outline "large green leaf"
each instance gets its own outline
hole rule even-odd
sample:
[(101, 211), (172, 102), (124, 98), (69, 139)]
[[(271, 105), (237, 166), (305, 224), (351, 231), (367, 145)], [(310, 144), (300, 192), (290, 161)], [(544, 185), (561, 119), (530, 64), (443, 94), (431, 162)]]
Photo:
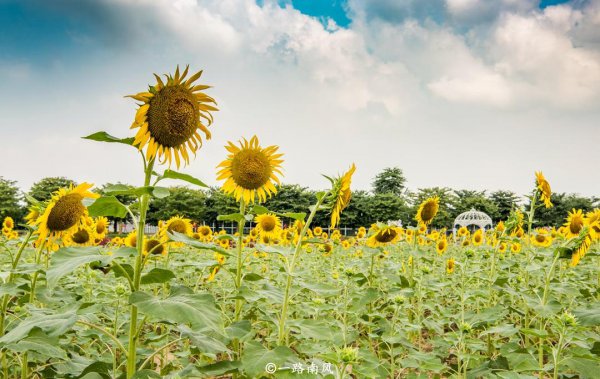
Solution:
[(201, 242), (192, 238), (191, 238), (184, 234), (176, 232), (170, 233), (169, 231), (168, 235), (170, 240), (177, 242), (181, 242), (187, 245), (203, 250), (209, 250), (214, 251), (226, 256), (232, 256), (232, 254), (226, 250), (221, 247), (214, 244), (206, 243)]
[(600, 325), (600, 303), (596, 302), (586, 307), (581, 307), (574, 310), (573, 313), (576, 316), (578, 323), (584, 326), (596, 326)]
[(50, 337), (57, 337), (63, 334), (75, 324), (77, 317), (74, 312), (65, 312), (67, 313), (40, 315), (34, 315), (20, 322), (15, 328), (11, 330), (0, 339), (0, 345), (8, 344), (17, 342), (27, 337), (33, 328), (38, 328)]
[(85, 137), (81, 137), (84, 139), (87, 139), (95, 141), (113, 143), (119, 143), (133, 146), (134, 139), (133, 137), (125, 138), (121, 138), (115, 137), (103, 131), (100, 131)]
[(264, 374), (267, 364), (272, 364), (276, 368), (280, 368), (286, 366), (290, 366), (294, 363), (297, 363), (298, 359), (292, 350), (283, 346), (279, 346), (272, 350), (265, 349), (261, 344), (255, 341), (251, 341), (246, 344), (244, 350), (242, 358), (243, 370), (252, 378), (262, 377), (258, 374)]
[(197, 330), (208, 328), (214, 331), (223, 332), (223, 323), (220, 312), (216, 307), (213, 296), (209, 294), (176, 293), (164, 299), (155, 297), (147, 293), (138, 291), (130, 295), (130, 303), (136, 305), (140, 311), (148, 316), (152, 319), (191, 325), (192, 329)]
[(74, 271), (77, 267), (94, 262), (98, 262), (101, 266), (105, 266), (115, 258), (129, 256), (135, 254), (135, 249), (131, 248), (120, 248), (111, 255), (106, 255), (101, 253), (99, 247), (68, 247), (60, 249), (51, 255), (50, 266), (46, 273), (47, 285), (51, 288), (55, 286), (60, 278)]
[(34, 327), (27, 337), (15, 343), (8, 344), (6, 348), (11, 351), (19, 353), (22, 353), (30, 351), (48, 358), (52, 358), (67, 359), (67, 355), (58, 345), (58, 337), (50, 337), (40, 328)]
[(123, 218), (127, 215), (128, 211), (126, 206), (119, 201), (115, 196), (104, 196), (95, 200), (92, 204), (88, 206), (88, 211), (90, 215), (94, 217), (103, 216), (108, 216), (112, 217)]
[(170, 270), (158, 268), (154, 268), (141, 277), (141, 284), (165, 283), (176, 277), (174, 273)]

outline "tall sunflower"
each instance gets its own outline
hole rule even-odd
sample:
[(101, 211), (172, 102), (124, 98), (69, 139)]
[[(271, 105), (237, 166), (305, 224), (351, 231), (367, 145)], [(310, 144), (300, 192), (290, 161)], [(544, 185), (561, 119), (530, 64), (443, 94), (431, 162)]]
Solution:
[(540, 171), (535, 173), (536, 175), (536, 185), (538, 190), (540, 194), (540, 198), (543, 202), (546, 208), (551, 208), (553, 205), (551, 201), (551, 188), (549, 182), (545, 178), (542, 172)]
[(203, 132), (207, 140), (212, 137), (207, 127), (214, 121), (211, 112), (219, 110), (210, 104), (216, 104), (215, 100), (201, 91), (211, 87), (204, 85), (194, 85), (195, 81), (200, 78), (202, 70), (186, 79), (189, 66), (180, 74), (178, 65), (174, 75), (166, 75), (166, 81), (162, 80), (158, 75), (154, 74), (157, 82), (154, 86), (150, 86), (148, 91), (128, 96), (142, 103), (137, 112), (131, 128), (139, 128), (135, 137), (134, 144), (140, 150), (147, 146), (145, 159), (150, 160), (157, 156), (164, 163), (171, 165), (172, 159), (179, 168), (182, 159), (187, 165), (190, 156), (189, 152), (195, 153), (202, 145), (202, 138), (198, 131)]
[(431, 223), (433, 219), (436, 215), (439, 209), (439, 196), (434, 196), (427, 199), (421, 203), (417, 212), (415, 219), (421, 224), (427, 225)]
[(277, 174), (282, 175), (281, 169), (282, 155), (277, 153), (278, 146), (261, 147), (257, 137), (253, 136), (249, 141), (245, 139), (239, 142), (239, 147), (228, 141), (226, 148), (230, 153), (227, 158), (217, 166), (221, 168), (218, 174), (217, 180), (225, 180), (222, 189), (225, 193), (234, 195), (237, 201), (243, 199), (245, 203), (254, 203), (257, 196), (259, 202), (263, 202), (273, 194), (278, 193), (274, 183), (280, 184)]
[(83, 198), (90, 198), (94, 199), (100, 196), (89, 191), (93, 184), (83, 183), (75, 187), (68, 188), (63, 188), (54, 193), (52, 197), (49, 201), (43, 213), (36, 219), (35, 224), (38, 228), (36, 232), (38, 235), (37, 243), (41, 243), (47, 239), (51, 242), (58, 238), (74, 233), (79, 229), (80, 225), (84, 225), (87, 217), (87, 209), (82, 203)]
[(375, 230), (377, 231), (367, 240), (367, 245), (372, 247), (383, 246), (395, 243), (400, 240), (400, 233), (398, 228), (394, 226), (385, 225)]
[(333, 229), (339, 224), (341, 212), (348, 206), (352, 195), (350, 188), (352, 177), (356, 169), (354, 162), (350, 169), (346, 173), (339, 177), (332, 180), (333, 186), (332, 190), (331, 217), (331, 228)]

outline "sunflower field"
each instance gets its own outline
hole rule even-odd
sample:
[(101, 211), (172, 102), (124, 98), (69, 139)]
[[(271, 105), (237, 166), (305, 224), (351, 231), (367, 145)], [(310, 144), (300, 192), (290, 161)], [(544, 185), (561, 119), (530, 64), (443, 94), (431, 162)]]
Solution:
[[(109, 185), (100, 196), (89, 183), (62, 188), (44, 202), (31, 198), (25, 225), (18, 226), (10, 216), (3, 220), (0, 239), (2, 271), (0, 289), (0, 371), (3, 378), (428, 378), (600, 378), (600, 210), (568, 212), (561, 228), (546, 227), (536, 222), (536, 210), (553, 208), (550, 183), (537, 171), (529, 209), (514, 208), (509, 217), (490, 228), (435, 229), (431, 225), (441, 207), (435, 195), (423, 201), (414, 216), (417, 227), (402, 227), (386, 221), (363, 226), (350, 237), (339, 232), (340, 216), (352, 200), (352, 178), (357, 166), (347, 162), (341, 175), (325, 176), (330, 189), (317, 193), (315, 203), (303, 212), (272, 212), (263, 203), (278, 191), (284, 160), (278, 146), (263, 146), (256, 135), (228, 143), (215, 173), (223, 192), (237, 201), (239, 212), (219, 216), (219, 220), (237, 225), (235, 234), (195, 225), (183, 215), (160, 221), (155, 235), (144, 233), (150, 199), (169, 197), (169, 190), (159, 184), (164, 179), (178, 180), (187, 185), (205, 187), (203, 181), (181, 171), (211, 137), (209, 129), (218, 110), (207, 85), (197, 83), (203, 71), (192, 74), (178, 67), (173, 75), (156, 76), (148, 90), (130, 96), (139, 106), (131, 125), (136, 135), (120, 138), (99, 131), (84, 139), (133, 147), (140, 158), (145, 181), (138, 186)], [(129, 218), (138, 228), (129, 234), (109, 233), (108, 217)], [(312, 225), (316, 214), (328, 214), (329, 225)], [(122, 194), (138, 200), (126, 206), (116, 198)]]

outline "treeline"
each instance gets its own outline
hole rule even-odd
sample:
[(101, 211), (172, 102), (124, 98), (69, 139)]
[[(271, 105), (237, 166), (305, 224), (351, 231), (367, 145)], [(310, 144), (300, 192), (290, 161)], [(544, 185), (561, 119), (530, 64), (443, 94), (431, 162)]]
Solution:
[[(369, 225), (378, 221), (401, 220), (404, 226), (415, 225), (414, 216), (420, 203), (430, 196), (438, 196), (440, 200), (440, 210), (433, 223), (435, 228), (452, 227), (452, 222), (460, 213), (473, 209), (487, 213), (495, 222), (506, 219), (513, 208), (519, 205), (529, 209), (528, 200), (524, 201), (512, 191), (497, 191), (493, 192), (466, 190), (455, 190), (445, 187), (423, 188), (412, 192), (405, 187), (406, 181), (400, 168), (389, 168), (384, 170), (374, 178), (371, 191), (354, 191), (349, 207), (342, 213), (341, 226), (352, 228)], [(225, 195), (217, 187), (202, 190), (185, 187), (170, 187), (170, 196), (159, 199), (152, 199), (148, 215), (148, 222), (154, 224), (175, 215), (180, 215), (191, 219), (199, 224), (205, 223), (209, 225), (217, 224), (217, 215), (239, 212), (235, 200)], [(589, 211), (598, 206), (598, 198), (590, 198), (572, 194), (559, 193), (552, 195), (553, 208), (548, 209), (542, 208), (535, 213), (540, 226), (561, 226), (568, 212), (574, 208)], [(279, 187), (278, 193), (264, 204), (269, 210), (280, 213), (289, 212), (305, 212), (310, 205), (314, 204), (316, 191), (298, 185), (284, 184)], [(0, 177), (0, 217), (11, 216), (20, 222), (26, 213), (27, 205), (26, 196), (16, 187), (15, 182)], [(42, 201), (49, 199), (56, 189), (75, 183), (67, 178), (44, 178), (33, 185), (27, 195)], [(328, 226), (328, 215), (324, 212), (318, 212), (314, 225)], [(135, 197), (118, 195), (119, 201), (135, 207)], [(97, 188), (96, 191), (102, 192), (111, 182)], [(291, 220), (282, 220), (287, 224)]]

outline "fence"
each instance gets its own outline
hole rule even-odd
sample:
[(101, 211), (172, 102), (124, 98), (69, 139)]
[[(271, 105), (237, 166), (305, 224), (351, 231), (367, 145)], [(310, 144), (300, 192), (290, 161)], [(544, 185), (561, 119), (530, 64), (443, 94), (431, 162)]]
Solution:
[[(238, 228), (236, 223), (231, 223), (219, 222), (217, 223), (212, 223), (210, 226), (213, 231), (225, 230), (227, 234), (232, 234), (236, 233)], [(117, 232), (122, 234), (131, 232), (131, 231), (135, 230), (135, 225), (130, 223), (118, 223), (117, 230), (114, 230), (114, 224), (111, 228), (113, 232)], [(356, 229), (343, 226), (336, 229), (343, 235), (346, 236), (354, 236), (356, 233)], [(155, 234), (158, 230), (158, 226), (147, 224), (144, 229), (145, 234)], [(247, 223), (244, 229), (244, 234), (248, 234), (254, 226), (254, 224)], [(322, 230), (330, 235), (332, 231), (328, 226)]]

